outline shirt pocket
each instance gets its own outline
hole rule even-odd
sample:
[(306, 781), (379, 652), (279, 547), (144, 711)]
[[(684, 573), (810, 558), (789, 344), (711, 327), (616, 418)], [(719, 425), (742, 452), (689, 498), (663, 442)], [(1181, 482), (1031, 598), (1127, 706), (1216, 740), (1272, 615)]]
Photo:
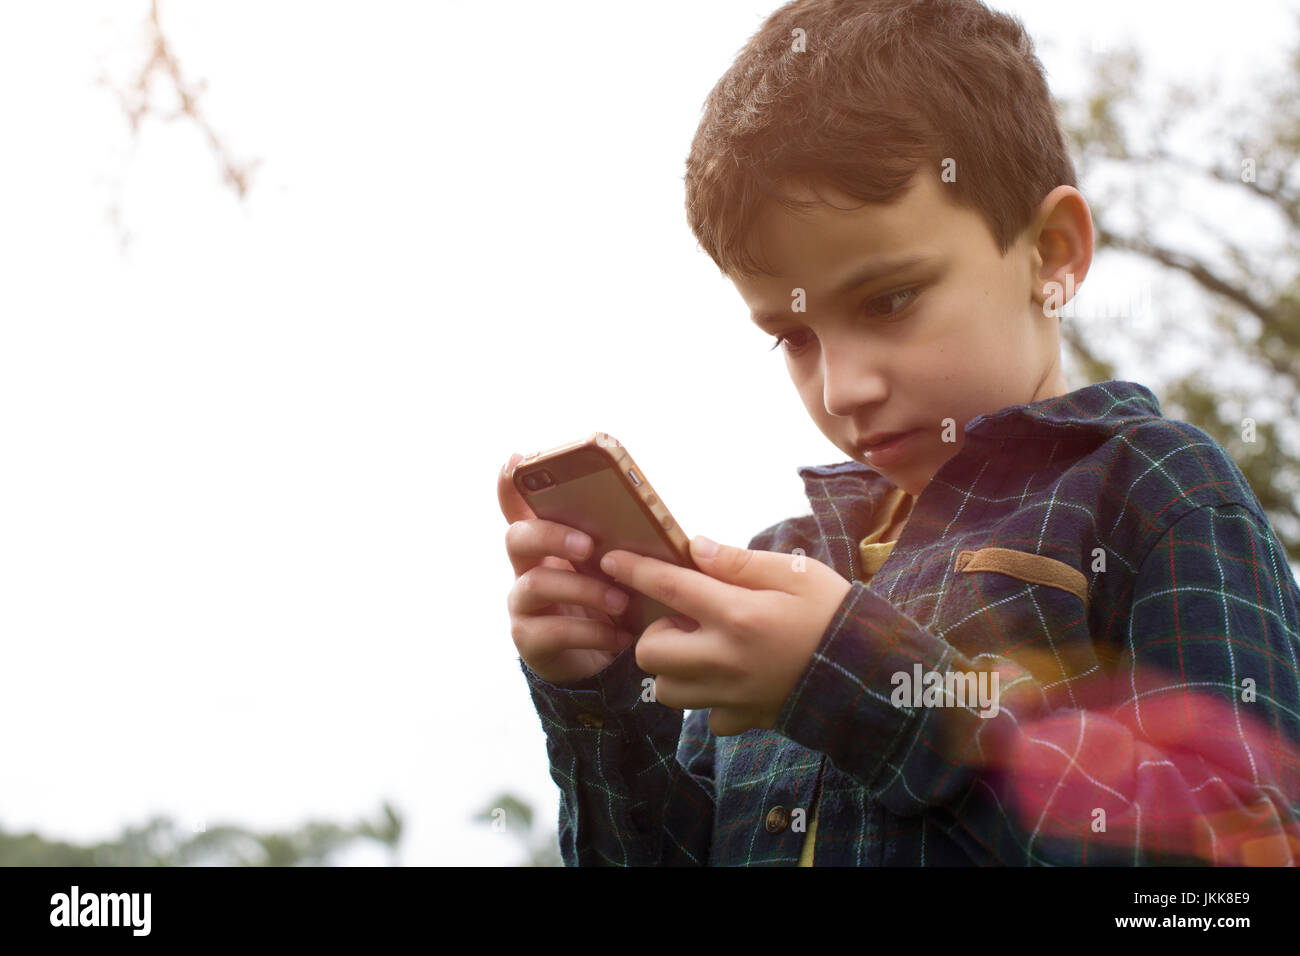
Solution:
[(1011, 548), (992, 547), (958, 551), (947, 612), (958, 623), (946, 637), (966, 654), (986, 652), (1009, 656), (1027, 668), (1042, 685), (1050, 703), (1057, 706), (1078, 706), (1069, 687), (1074, 681), (1097, 672), (1100, 662), (1088, 629), (1088, 581), (1084, 574), (1064, 561)]

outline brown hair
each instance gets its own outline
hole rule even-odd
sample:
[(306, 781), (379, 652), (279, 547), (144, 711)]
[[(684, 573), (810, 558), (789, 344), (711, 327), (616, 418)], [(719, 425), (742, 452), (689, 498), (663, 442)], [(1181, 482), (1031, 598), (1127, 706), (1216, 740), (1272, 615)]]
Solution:
[[(1076, 185), (1075, 172), (1041, 66), (1020, 20), (971, 0), (793, 0), (770, 15), (709, 94), (685, 167), (687, 219), (696, 238), (725, 275), (772, 272), (749, 251), (746, 236), (763, 201), (771, 198), (792, 209), (814, 205), (783, 195), (783, 182), (828, 183), (850, 196), (869, 202), (888, 202), (900, 194), (922, 163), (933, 163), (936, 176), (945, 157), (954, 159), (953, 200), (982, 214), (1003, 255), (1031, 220), (1041, 199), (1059, 184)], [(798, 29), (804, 31), (806, 50), (798, 50)]]

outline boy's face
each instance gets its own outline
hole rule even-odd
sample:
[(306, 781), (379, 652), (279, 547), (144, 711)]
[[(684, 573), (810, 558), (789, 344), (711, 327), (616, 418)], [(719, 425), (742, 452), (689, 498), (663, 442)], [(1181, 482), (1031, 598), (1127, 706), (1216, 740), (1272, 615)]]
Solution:
[[(1072, 272), (1080, 284), (1092, 256), (1092, 225), (1085, 201), (1073, 187), (1060, 186), (1045, 198), (1036, 219), (1003, 258), (987, 225), (976, 211), (950, 202), (937, 175), (917, 173), (906, 192), (893, 204), (866, 204), (823, 186), (819, 194), (842, 209), (823, 203), (802, 214), (768, 202), (755, 223), (753, 242), (777, 275), (732, 278), (758, 326), (783, 340), (788, 371), (807, 409), (822, 432), (846, 455), (866, 464), (912, 495), (918, 495), (941, 465), (962, 447), (964, 425), (978, 415), (1067, 393), (1061, 370), (1058, 319), (1044, 314), (1044, 284)], [(868, 436), (916, 430), (887, 457), (870, 457), (860, 445)], [(875, 259), (905, 257), (920, 259), (858, 282)], [(815, 200), (818, 194), (799, 186), (790, 195)], [(798, 288), (804, 290), (805, 311), (793, 311)]]

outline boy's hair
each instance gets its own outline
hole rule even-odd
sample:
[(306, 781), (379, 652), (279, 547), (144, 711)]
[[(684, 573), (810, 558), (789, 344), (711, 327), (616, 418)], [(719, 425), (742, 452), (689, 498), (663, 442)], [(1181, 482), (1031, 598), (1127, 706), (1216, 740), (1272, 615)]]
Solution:
[[(1020, 21), (973, 0), (794, 0), (771, 14), (710, 93), (685, 166), (686, 203), (690, 229), (725, 276), (773, 272), (748, 248), (747, 235), (764, 200), (771, 198), (792, 209), (816, 205), (784, 194), (783, 182), (828, 183), (850, 196), (870, 202), (888, 202), (900, 194), (923, 163), (940, 176), (944, 159), (954, 159), (953, 200), (982, 214), (1003, 255), (1028, 224), (1042, 198), (1059, 184), (1076, 185), (1075, 172), (1040, 63)], [(807, 48), (800, 51), (798, 29), (803, 31)]]

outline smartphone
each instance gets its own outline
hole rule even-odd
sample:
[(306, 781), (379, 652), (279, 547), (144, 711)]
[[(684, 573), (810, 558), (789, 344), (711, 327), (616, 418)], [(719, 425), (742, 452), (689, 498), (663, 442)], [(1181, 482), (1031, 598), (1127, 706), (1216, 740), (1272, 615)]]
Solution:
[(629, 594), (629, 604), (620, 615), (611, 615), (620, 626), (638, 638), (648, 625), (662, 616), (680, 613), (610, 578), (599, 567), (599, 559), (609, 550), (622, 549), (698, 571), (689, 553), (689, 540), (624, 447), (606, 432), (596, 432), (583, 439), (530, 455), (517, 462), (511, 477), (520, 494), (538, 517), (564, 524), (588, 534), (595, 543), (591, 555), (583, 561), (569, 560), (580, 573), (602, 580)]

